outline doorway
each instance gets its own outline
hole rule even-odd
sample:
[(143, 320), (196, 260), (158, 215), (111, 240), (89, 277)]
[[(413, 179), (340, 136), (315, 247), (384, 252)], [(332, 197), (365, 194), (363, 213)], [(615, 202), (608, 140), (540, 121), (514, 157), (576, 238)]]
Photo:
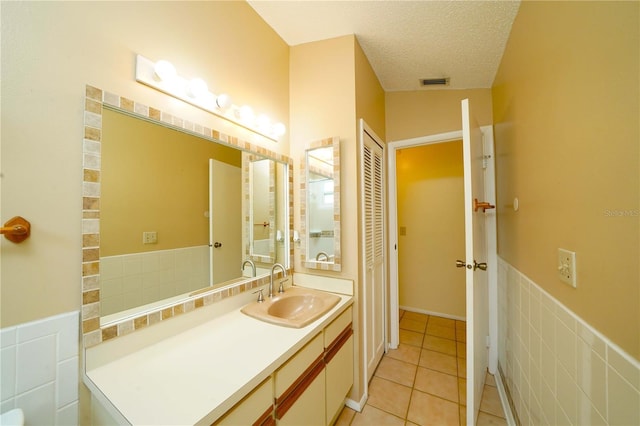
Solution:
[(451, 141), (398, 149), (396, 153), (396, 182), (398, 229), (398, 267), (399, 307), (404, 310), (458, 320), (465, 320), (465, 272), (451, 267), (451, 259), (457, 259), (465, 250), (464, 185), (462, 140)]

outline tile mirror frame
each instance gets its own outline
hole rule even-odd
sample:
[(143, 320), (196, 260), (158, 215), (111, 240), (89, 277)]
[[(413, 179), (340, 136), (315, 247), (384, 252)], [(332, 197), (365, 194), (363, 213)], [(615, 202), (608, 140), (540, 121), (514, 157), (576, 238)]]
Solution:
[[(189, 297), (160, 306), (103, 326), (100, 323), (100, 190), (102, 123), (103, 104), (111, 108), (193, 134), (208, 140), (273, 159), (288, 165), (288, 201), (289, 241), (293, 233), (293, 163), (291, 158), (198, 124), (189, 121), (90, 85), (85, 86), (85, 96), (83, 132), (82, 229), (82, 298), (81, 321), (83, 345), (87, 348), (184, 313), (218, 302), (224, 299), (269, 283), (269, 276), (237, 280), (228, 285), (205, 290)], [(289, 269), (293, 264), (293, 244), (289, 244)]]
[[(341, 243), (340, 190), (340, 142), (339, 137), (335, 136), (311, 142), (302, 159), (300, 165), (300, 216), (300, 258), (302, 266), (306, 268), (329, 271), (341, 272)], [(333, 178), (334, 182), (333, 205), (333, 224), (334, 252), (333, 261), (319, 261), (308, 258), (309, 224), (309, 202), (308, 198), (309, 192), (308, 167), (308, 152), (315, 149), (328, 147), (333, 149)]]

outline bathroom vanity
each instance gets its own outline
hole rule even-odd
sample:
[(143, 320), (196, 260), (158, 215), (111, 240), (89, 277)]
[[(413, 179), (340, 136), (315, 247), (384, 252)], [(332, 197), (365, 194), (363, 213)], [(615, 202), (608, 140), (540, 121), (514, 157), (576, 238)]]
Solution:
[(255, 300), (256, 294), (240, 295), (121, 338), (87, 349), (85, 381), (103, 410), (103, 419), (94, 418), (95, 423), (110, 422), (151, 425), (156, 424), (314, 424), (329, 425), (339, 413), (353, 383), (352, 296), (339, 293), (339, 302), (325, 314), (305, 327), (291, 328), (262, 321), (243, 314), (239, 309)]

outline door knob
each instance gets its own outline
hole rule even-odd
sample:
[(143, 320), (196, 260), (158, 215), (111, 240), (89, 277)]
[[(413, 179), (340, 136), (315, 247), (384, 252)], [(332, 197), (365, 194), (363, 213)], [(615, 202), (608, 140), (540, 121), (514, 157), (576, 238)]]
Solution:
[(213, 248), (218, 248), (222, 247), (222, 243), (218, 242), (215, 242), (213, 246), (215, 247)]
[(467, 265), (464, 261), (460, 260), (456, 260), (456, 267), (458, 268), (462, 268), (467, 267), (465, 268), (471, 269), (472, 267), (472, 265)]
[(486, 271), (487, 267), (487, 263), (483, 262), (482, 263), (478, 263), (474, 260), (473, 270), (479, 269), (485, 271)]

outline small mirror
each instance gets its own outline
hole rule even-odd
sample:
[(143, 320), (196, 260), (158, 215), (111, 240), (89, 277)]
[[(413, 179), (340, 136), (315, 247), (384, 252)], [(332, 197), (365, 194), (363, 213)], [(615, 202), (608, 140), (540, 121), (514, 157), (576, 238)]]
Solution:
[(322, 140), (312, 144), (311, 148), (306, 151), (304, 162), (302, 166), (304, 183), (302, 198), (306, 203), (305, 212), (303, 220), (302, 244), (303, 248), (302, 261), (303, 265), (308, 268), (321, 269), (340, 271), (341, 267), (340, 256), (340, 175), (339, 148), (339, 138), (335, 137)]

